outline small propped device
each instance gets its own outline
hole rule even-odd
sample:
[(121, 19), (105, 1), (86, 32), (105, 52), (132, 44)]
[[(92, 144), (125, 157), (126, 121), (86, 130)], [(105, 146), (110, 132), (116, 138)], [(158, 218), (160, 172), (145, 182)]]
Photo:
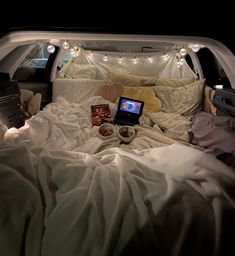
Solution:
[(120, 125), (138, 125), (139, 123), (139, 118), (142, 114), (143, 109), (144, 105), (144, 102), (142, 101), (137, 100), (129, 98), (124, 97), (120, 97), (116, 114), (114, 119), (114, 123)]

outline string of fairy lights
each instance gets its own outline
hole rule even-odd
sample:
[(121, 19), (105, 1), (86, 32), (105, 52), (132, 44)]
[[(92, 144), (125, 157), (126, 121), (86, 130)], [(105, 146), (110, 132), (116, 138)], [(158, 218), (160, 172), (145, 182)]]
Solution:
[[(64, 50), (69, 50), (72, 57), (74, 58), (78, 57), (81, 49), (81, 46), (74, 45), (76, 46), (70, 45), (70, 44), (68, 40), (50, 39), (48, 43), (47, 49), (49, 53), (53, 53), (55, 50), (55, 46), (59, 46), (58, 45), (62, 46)], [(183, 66), (185, 61), (185, 57), (188, 53), (187, 49), (184, 47), (178, 47), (178, 53), (176, 56), (176, 63), (177, 67), (179, 67)], [(132, 64), (136, 64), (141, 60), (139, 59), (146, 60), (150, 63), (154, 63), (154, 59), (152, 55), (147, 55), (147, 57), (145, 53), (145, 56), (141, 55), (142, 56), (130, 56)], [(200, 48), (206, 47), (202, 45), (195, 43), (188, 43), (187, 47), (193, 51), (194, 52), (198, 52)], [(124, 57), (119, 55), (115, 55), (119, 64), (122, 64), (124, 60)], [(104, 63), (109, 61), (109, 57), (108, 53), (104, 53), (103, 59)], [(90, 55), (92, 56), (93, 55), (93, 51), (91, 51)], [(112, 58), (114, 58), (114, 55), (112, 55)], [(126, 55), (125, 58), (127, 58)]]

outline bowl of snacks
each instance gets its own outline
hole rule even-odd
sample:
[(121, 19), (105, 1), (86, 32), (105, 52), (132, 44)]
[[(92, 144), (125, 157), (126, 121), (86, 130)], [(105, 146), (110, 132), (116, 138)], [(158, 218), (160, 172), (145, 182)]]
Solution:
[(113, 125), (109, 123), (104, 123), (100, 125), (98, 131), (98, 136), (102, 139), (107, 139), (111, 138), (115, 136), (115, 130), (114, 125)]
[(129, 126), (123, 126), (118, 129), (117, 134), (118, 138), (124, 143), (129, 143), (134, 139), (135, 133), (135, 129), (133, 127)]

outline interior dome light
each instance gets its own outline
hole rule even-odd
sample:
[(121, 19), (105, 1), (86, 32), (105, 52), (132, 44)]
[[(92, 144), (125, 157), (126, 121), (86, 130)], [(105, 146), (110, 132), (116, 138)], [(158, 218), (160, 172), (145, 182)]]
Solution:
[(55, 51), (55, 46), (51, 44), (47, 46), (47, 51), (50, 53), (54, 53)]
[(69, 43), (65, 40), (63, 43), (63, 47), (65, 50), (69, 48)]
[(187, 50), (185, 48), (181, 48), (179, 52), (182, 57), (183, 55), (183, 57), (187, 55)]

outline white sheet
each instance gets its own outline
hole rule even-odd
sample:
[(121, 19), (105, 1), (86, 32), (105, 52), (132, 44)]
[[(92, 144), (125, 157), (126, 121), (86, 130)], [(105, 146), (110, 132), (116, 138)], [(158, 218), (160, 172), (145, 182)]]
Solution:
[[(71, 104), (62, 98), (48, 106), (27, 122), (25, 126), (19, 129), (9, 129), (5, 135), (7, 144), (0, 146), (0, 255), (41, 255), (45, 256), (60, 255), (108, 256), (113, 255), (214, 255), (224, 255), (233, 249), (233, 241), (229, 235), (235, 229), (235, 195), (234, 191), (235, 177), (234, 171), (213, 156), (172, 139), (148, 125), (148, 118), (143, 118), (143, 127), (136, 127), (137, 135), (133, 142), (128, 145), (121, 145), (117, 138), (105, 141), (95, 137), (96, 129), (91, 127), (89, 112), (91, 104), (106, 103), (101, 97), (92, 97), (82, 105)], [(116, 108), (114, 104), (108, 102), (113, 116)]]
[(131, 149), (143, 149), (151, 147), (156, 147), (163, 146), (175, 143), (177, 141), (166, 136), (161, 130), (149, 125), (147, 118), (141, 120), (142, 126), (135, 126), (136, 132), (136, 138), (128, 145), (120, 145), (120, 141), (116, 138), (104, 141), (96, 137), (98, 127), (91, 127), (91, 112), (90, 105), (105, 103), (109, 104), (112, 116), (115, 117), (116, 108), (115, 104), (105, 100), (102, 97), (96, 96), (90, 98), (82, 104), (70, 103), (62, 97), (59, 97), (56, 103), (49, 104), (44, 110), (39, 112), (37, 115), (26, 121), (26, 125), (18, 129), (12, 128), (7, 131), (5, 138), (8, 143), (15, 143), (21, 140), (26, 140), (30, 145), (39, 146), (49, 149), (54, 149), (56, 148), (66, 150), (80, 151), (90, 153), (97, 153), (106, 148), (109, 148), (113, 146), (119, 146)]
[(210, 155), (184, 145), (176, 144), (162, 147), (143, 150), (128, 150), (114, 147), (94, 155), (85, 153), (60, 150), (50, 150), (39, 148), (29, 150), (29, 145), (21, 142), (17, 145), (5, 145), (0, 147), (0, 207), (0, 255), (24, 255), (28, 256), (37, 255), (49, 256), (54, 255), (62, 256), (85, 255), (155, 255), (159, 252), (163, 255), (222, 255), (233, 248), (233, 243), (228, 233), (234, 230), (234, 210), (235, 204), (233, 191), (235, 179), (235, 173), (222, 163)]
[(53, 82), (53, 97), (51, 101), (56, 102), (58, 97), (61, 96), (66, 97), (67, 102), (76, 103), (81, 103), (93, 96), (97, 88), (102, 85), (106, 84), (105, 80), (82, 79), (63, 79), (55, 78)]

